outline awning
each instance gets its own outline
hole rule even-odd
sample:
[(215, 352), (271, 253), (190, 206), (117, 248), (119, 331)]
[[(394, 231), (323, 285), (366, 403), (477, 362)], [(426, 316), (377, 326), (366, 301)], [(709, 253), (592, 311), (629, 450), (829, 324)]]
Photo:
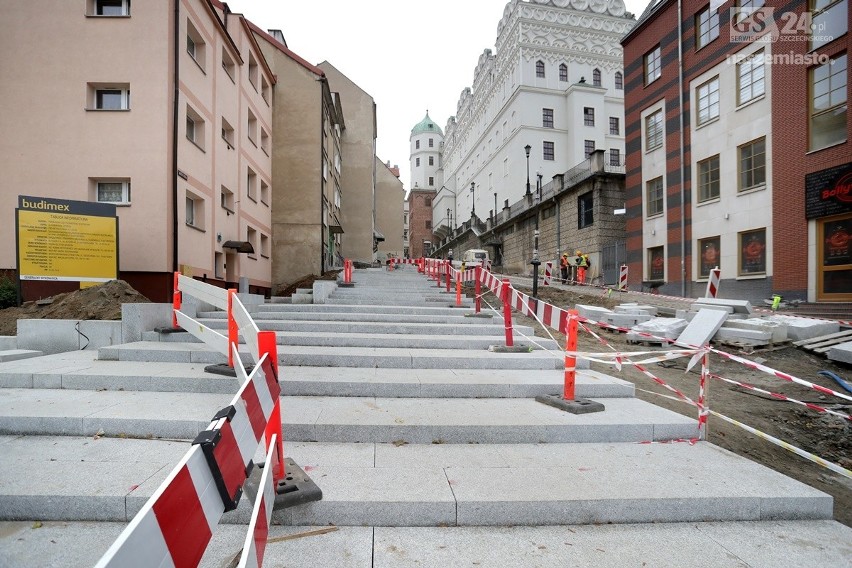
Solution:
[(340, 225), (330, 225), (328, 228), (330, 234), (342, 234), (345, 232), (344, 231)]
[(384, 236), (378, 229), (374, 229), (373, 234), (374, 232), (374, 240), (378, 242), (386, 241)]
[(254, 249), (251, 243), (247, 241), (234, 241), (230, 240), (222, 243), (222, 248), (228, 248), (236, 250), (239, 253), (243, 253), (254, 254)]

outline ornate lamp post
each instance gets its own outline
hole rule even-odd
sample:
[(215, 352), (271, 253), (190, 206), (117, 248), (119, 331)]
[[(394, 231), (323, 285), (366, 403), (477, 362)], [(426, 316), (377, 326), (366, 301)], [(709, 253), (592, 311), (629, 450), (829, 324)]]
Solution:
[(472, 195), (472, 206), (471, 217), (475, 217), (475, 183), (471, 181), (471, 186), (470, 190)]
[(533, 289), (532, 294), (533, 298), (537, 300), (538, 284), (538, 273), (540, 264), (539, 253), (538, 249), (539, 245), (539, 211), (538, 207), (541, 199), (541, 190), (542, 174), (537, 171), (536, 200), (535, 223), (533, 257), (530, 263), (533, 265)]
[(497, 207), (497, 192), (494, 192), (494, 211), (493, 224), (496, 225)]
[(524, 149), (526, 156), (526, 174), (527, 172), (526, 181), (526, 191), (525, 195), (530, 195), (530, 190), (529, 167), (529, 158), (531, 149), (531, 145), (526, 145)]

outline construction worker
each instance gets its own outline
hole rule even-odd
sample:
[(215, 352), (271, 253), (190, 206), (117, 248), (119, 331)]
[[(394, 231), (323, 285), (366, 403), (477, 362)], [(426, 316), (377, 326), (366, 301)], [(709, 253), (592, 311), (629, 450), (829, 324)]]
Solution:
[(569, 265), (569, 259), (567, 251), (566, 253), (563, 253), (560, 259), (560, 264), (561, 280), (562, 284), (567, 284)]
[(587, 264), (587, 258), (579, 249), (576, 252), (577, 278), (578, 283), (583, 284), (585, 283), (585, 276)]

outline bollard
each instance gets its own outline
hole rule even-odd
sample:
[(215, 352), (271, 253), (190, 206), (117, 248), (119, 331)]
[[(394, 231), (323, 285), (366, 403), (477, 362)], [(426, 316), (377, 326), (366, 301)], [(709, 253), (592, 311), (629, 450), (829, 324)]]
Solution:
[(622, 264), (620, 268), (619, 280), (618, 285), (618, 290), (622, 291), (626, 291), (628, 286), (628, 267), (626, 264)]
[(232, 369), (234, 368), (232, 344), (239, 345), (239, 341), (238, 337), (239, 329), (237, 324), (233, 316), (233, 300), (236, 294), (236, 289), (228, 289), (227, 310), (228, 332), (228, 366)]
[(482, 266), (475, 266), (475, 313), (480, 313), (481, 309), (481, 284), (480, 280), (482, 272)]
[(445, 264), (446, 284), (446, 292), (450, 293), (451, 273), (451, 264), (449, 260), (447, 260)]
[(550, 286), (552, 278), (553, 262), (549, 261), (545, 263), (543, 286)]
[(391, 257), (389, 263), (389, 271), (394, 271), (394, 259), (395, 258)]
[[(280, 403), (280, 396), (274, 403), (273, 410), (264, 431), (267, 453), (270, 441), (275, 434), (276, 451), (279, 459), (272, 473), (275, 483), (285, 478), (285, 467), (283, 445), (283, 436)], [(267, 354), (269, 360), (275, 376), (274, 380), (279, 380), (279, 371), (276, 335), (274, 331), (260, 331), (257, 336), (259, 355)]]
[[(566, 354), (565, 362), (563, 400), (570, 401), (575, 401), (576, 360), (576, 356)], [(572, 353), (576, 351), (577, 346), (578, 324), (578, 310), (568, 310), (569, 315), (566, 327), (566, 353)]]
[(720, 270), (718, 266), (710, 270), (705, 296), (707, 298), (716, 298), (719, 290), (720, 278)]
[(456, 307), (460, 307), (462, 303), (461, 300), (461, 271), (458, 271), (456, 275)]
[(502, 282), (503, 286), (501, 291), (504, 308), (504, 321), (506, 345), (508, 347), (513, 347), (513, 334), (511, 310), (511, 303), (512, 291), (510, 279), (506, 278)]
[(180, 272), (174, 272), (173, 299), (172, 324), (173, 329), (179, 328), (175, 311), (179, 311), (181, 308), (182, 298), (182, 294), (179, 289), (179, 280)]
[(699, 411), (698, 418), (698, 428), (699, 432), (698, 437), (700, 441), (706, 441), (708, 433), (707, 428), (707, 421), (709, 413), (707, 406), (707, 394), (709, 387), (709, 381), (707, 380), (709, 376), (709, 351), (704, 353), (702, 360), (702, 364), (698, 402)]

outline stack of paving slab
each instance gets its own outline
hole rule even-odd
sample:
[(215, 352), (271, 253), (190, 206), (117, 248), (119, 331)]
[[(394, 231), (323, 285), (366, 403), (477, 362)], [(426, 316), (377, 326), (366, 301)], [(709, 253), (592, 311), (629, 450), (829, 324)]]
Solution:
[[(333, 291), (324, 304), (264, 304), (252, 309), (260, 329), (273, 329), (278, 336), (285, 450), (323, 490), (322, 500), (274, 512), (271, 536), (304, 532), (312, 526), (335, 525), (339, 530), (266, 546), (266, 565), (351, 567), (639, 565), (658, 566), (839, 566), (849, 561), (852, 530), (832, 520), (832, 497), (708, 443), (649, 443), (696, 437), (697, 421), (634, 398), (633, 384), (592, 369), (578, 371), (576, 395), (603, 403), (604, 412), (573, 415), (535, 401), (534, 396), (562, 392), (562, 357), (556, 345), (516, 325), (514, 342), (531, 347), (525, 352), (497, 353), (487, 347), (504, 341), (503, 319), (471, 317), (471, 309), (450, 308), (455, 298), (415, 271), (366, 270), (354, 271), (355, 287)], [(189, 449), (189, 441), (236, 392), (236, 379), (206, 372), (204, 366), (224, 359), (190, 338), (146, 333), (144, 340), (88, 352), (72, 352), (0, 364), (0, 566), (92, 566)], [(222, 567), (242, 545), (250, 505), (245, 498), (236, 510), (225, 514), (201, 565)], [(225, 329), (221, 312), (200, 312), (202, 323)]]

